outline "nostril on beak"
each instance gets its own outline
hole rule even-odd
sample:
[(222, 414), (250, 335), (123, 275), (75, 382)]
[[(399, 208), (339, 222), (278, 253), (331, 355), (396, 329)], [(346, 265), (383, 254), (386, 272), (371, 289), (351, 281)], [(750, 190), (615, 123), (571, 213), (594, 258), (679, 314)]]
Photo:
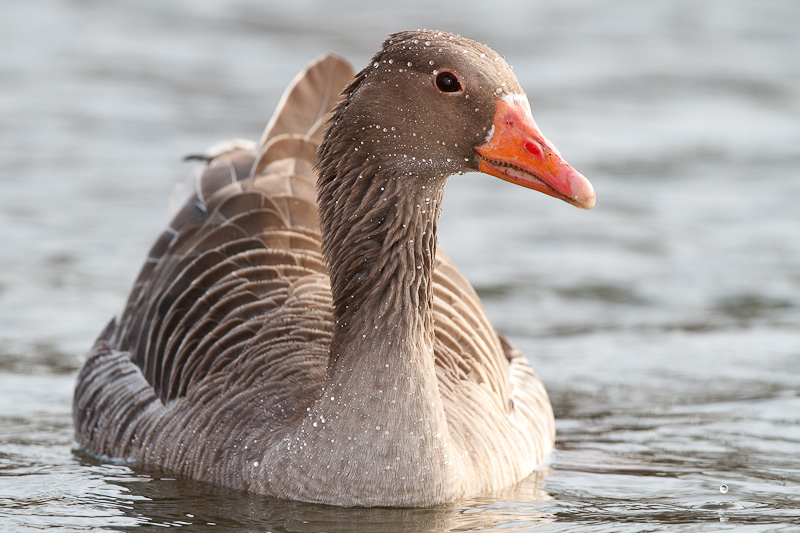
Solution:
[(537, 157), (542, 157), (543, 155), (542, 150), (538, 144), (532, 141), (526, 141), (523, 145), (524, 149), (531, 154)]

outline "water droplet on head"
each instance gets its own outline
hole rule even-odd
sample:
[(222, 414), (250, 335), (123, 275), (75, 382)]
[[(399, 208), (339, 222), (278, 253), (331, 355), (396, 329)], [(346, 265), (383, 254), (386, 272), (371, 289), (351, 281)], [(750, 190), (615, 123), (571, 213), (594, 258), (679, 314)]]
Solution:
[(728, 492), (728, 487), (726, 484), (722, 484), (719, 488), (720, 492), (724, 494)]

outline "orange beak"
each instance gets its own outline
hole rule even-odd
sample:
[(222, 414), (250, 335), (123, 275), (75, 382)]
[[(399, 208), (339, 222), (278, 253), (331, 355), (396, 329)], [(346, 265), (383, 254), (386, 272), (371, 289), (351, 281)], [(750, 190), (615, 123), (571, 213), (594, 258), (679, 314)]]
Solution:
[(591, 183), (582, 175), (565, 162), (553, 144), (542, 135), (532, 118), (527, 100), (523, 95), (507, 95), (496, 100), (496, 104), (493, 128), (487, 141), (475, 149), (479, 155), (479, 170), (515, 184), (542, 192), (583, 209), (591, 209), (595, 203), (595, 194)]

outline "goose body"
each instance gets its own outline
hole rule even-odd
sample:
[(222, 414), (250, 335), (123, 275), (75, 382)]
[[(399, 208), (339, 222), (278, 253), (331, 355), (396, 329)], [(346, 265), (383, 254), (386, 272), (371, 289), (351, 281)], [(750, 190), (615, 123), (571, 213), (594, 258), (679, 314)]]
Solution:
[(493, 329), (474, 290), (442, 250), (436, 248), (436, 223), (445, 180), (449, 175), (477, 169), (587, 208), (595, 201), (590, 184), (567, 165), (534, 126), (525, 97), (506, 63), (488, 47), (446, 33), (419, 31), (391, 35), (370, 64), (356, 76), (345, 62), (331, 54), (317, 59), (292, 82), (259, 143), (235, 141), (211, 149), (185, 201), (149, 254), (121, 316), (111, 321), (96, 342), (78, 376), (73, 408), (77, 442), (92, 454), (131, 459), (200, 480), (282, 498), (348, 506), (424, 506), (486, 493), (521, 481), (544, 459), (554, 443), (553, 413), (544, 387), (526, 360)]

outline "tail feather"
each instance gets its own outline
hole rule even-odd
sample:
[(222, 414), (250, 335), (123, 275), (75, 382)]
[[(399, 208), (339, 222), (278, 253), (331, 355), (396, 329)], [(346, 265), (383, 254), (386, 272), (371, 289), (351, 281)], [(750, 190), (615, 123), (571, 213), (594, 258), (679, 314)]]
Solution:
[(343, 58), (331, 53), (327, 53), (310, 62), (306, 68), (297, 74), (283, 95), (259, 142), (236, 138), (218, 143), (201, 154), (189, 154), (185, 159), (191, 161), (199, 160), (206, 163), (194, 172), (188, 182), (175, 188), (170, 202), (173, 219), (169, 232), (178, 233), (183, 225), (196, 223), (207, 216), (207, 201), (218, 190), (232, 183), (260, 174), (271, 161), (287, 158), (297, 158), (312, 162), (317, 145), (322, 141), (326, 122), (337, 102), (341, 92), (349, 83), (355, 74), (352, 68)]
[(323, 132), (319, 125), (324, 123), (337, 102), (342, 89), (350, 82), (354, 75), (352, 67), (343, 58), (331, 53), (327, 53), (317, 58), (295, 77), (284, 93), (258, 144), (261, 149), (273, 138), (282, 134), (301, 134), (314, 137), (317, 141), (321, 141)]

